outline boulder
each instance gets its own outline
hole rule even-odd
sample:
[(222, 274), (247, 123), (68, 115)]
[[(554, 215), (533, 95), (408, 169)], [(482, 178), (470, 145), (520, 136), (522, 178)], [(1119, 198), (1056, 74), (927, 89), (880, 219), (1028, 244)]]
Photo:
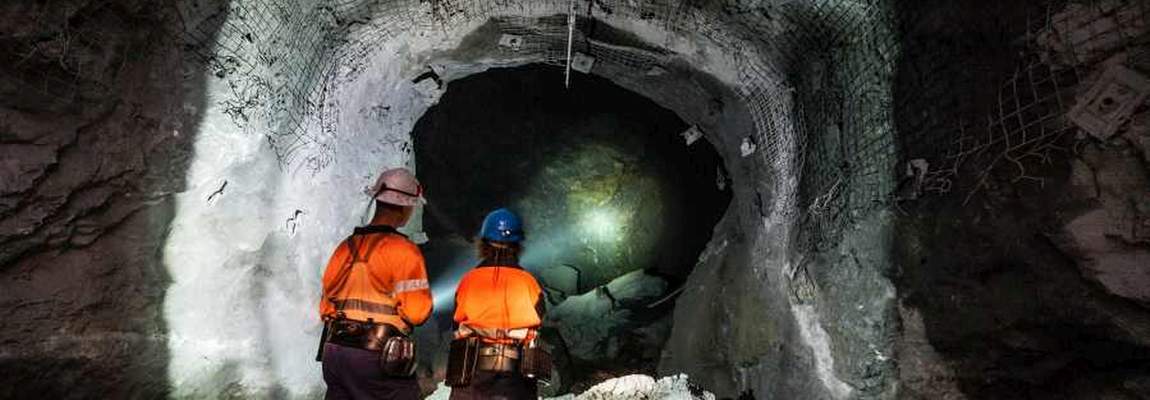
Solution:
[(654, 324), (666, 312), (660, 313), (650, 306), (666, 293), (668, 283), (661, 278), (647, 274), (641, 270), (632, 272), (583, 294), (570, 297), (548, 312), (545, 326), (555, 327), (562, 338), (568, 355), (577, 360), (588, 361), (604, 361), (619, 359), (622, 341), (637, 339), (641, 342), (650, 344), (650, 348), (659, 349), (665, 339), (666, 333), (651, 332), (640, 328)]

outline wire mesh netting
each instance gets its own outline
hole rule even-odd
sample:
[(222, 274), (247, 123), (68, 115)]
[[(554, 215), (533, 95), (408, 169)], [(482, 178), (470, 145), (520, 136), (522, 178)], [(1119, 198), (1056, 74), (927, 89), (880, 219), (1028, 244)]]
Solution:
[[(1136, 61), (1147, 53), (1150, 4), (1141, 1), (1101, 0), (1069, 1), (1028, 1), (1025, 22), (1017, 27), (1016, 42), (1000, 44), (1012, 51), (1013, 67), (989, 82), (975, 78), (987, 75), (1001, 54), (986, 49), (997, 43), (970, 43), (926, 32), (927, 41), (916, 41), (906, 21), (928, 20), (916, 12), (904, 16), (898, 40), (904, 61), (899, 65), (900, 83), (907, 85), (892, 105), (890, 95), (875, 91), (876, 86), (858, 82), (857, 77), (880, 71), (892, 55), (872, 57), (836, 53), (833, 62), (848, 63), (847, 74), (826, 84), (842, 90), (821, 90), (809, 84), (800, 84), (801, 114), (806, 140), (802, 163), (804, 170), (801, 198), (804, 222), (802, 244), (809, 248), (824, 248), (836, 244), (843, 230), (856, 223), (867, 208), (931, 196), (952, 196), (966, 204), (993, 180), (1007, 175), (1006, 184), (1043, 186), (1048, 178), (1040, 166), (1069, 158), (1079, 128), (1066, 117), (1088, 84), (1109, 64), (1104, 61), (1117, 55), (1129, 57), (1131, 65), (1149, 63)], [(898, 134), (874, 135), (873, 128), (884, 118), (898, 123)], [(928, 3), (917, 11), (929, 14)], [(897, 185), (884, 179), (898, 177)]]
[[(19, 94), (19, 103), (41, 103), (56, 109), (70, 107), (85, 99), (99, 99), (111, 95), (110, 90), (129, 59), (147, 51), (143, 48), (117, 48), (113, 45), (124, 41), (117, 39), (134, 34), (123, 27), (128, 26), (116, 4), (105, 2), (98, 2), (91, 4), (45, 4), (32, 7), (15, 7), (11, 18), (19, 23), (6, 28), (0, 34), (0, 62), (8, 66), (0, 71), (0, 80), (5, 86), (6, 93)], [(113, 24), (116, 29), (108, 29), (107, 23)]]
[[(791, 93), (785, 80), (788, 67), (807, 56), (808, 51), (858, 41), (858, 32), (869, 34), (883, 24), (872, 23), (883, 11), (882, 3), (824, 0), (793, 2), (764, 9), (670, 1), (553, 0), (543, 1), (438, 0), (358, 1), (255, 0), (234, 2), (219, 12), (207, 12), (195, 2), (182, 5), (185, 40), (198, 48), (215, 49), (199, 55), (215, 75), (228, 81), (234, 96), (221, 104), (236, 123), (249, 132), (265, 135), (283, 164), (321, 170), (333, 160), (330, 143), (336, 135), (339, 106), (329, 95), (336, 86), (353, 80), (369, 57), (389, 41), (414, 32), (431, 35), (494, 18), (501, 32), (523, 38), (519, 48), (499, 50), (536, 56), (544, 62), (559, 65), (567, 63), (567, 12), (573, 8), (578, 18), (573, 43), (574, 51), (594, 57), (595, 62), (636, 71), (648, 71), (668, 61), (667, 45), (687, 37), (734, 59), (739, 67), (737, 87), (753, 117), (756, 130), (750, 134), (761, 160), (779, 171), (792, 171), (799, 129), (791, 116), (804, 110), (786, 98)], [(637, 23), (665, 30), (663, 42), (643, 48), (623, 48), (595, 40), (589, 33), (598, 21)], [(793, 207), (774, 206), (775, 217), (786, 218)], [(206, 32), (222, 18), (226, 19), (214, 37)], [(860, 143), (861, 148), (884, 145), (873, 140)], [(863, 108), (877, 105), (863, 102), (856, 106)]]
[[(1150, 5), (1140, 1), (1099, 0), (1077, 2), (1053, 1), (1035, 8), (1030, 14), (1023, 49), (1016, 68), (1001, 83), (992, 99), (982, 99), (990, 108), (983, 111), (984, 119), (966, 119), (962, 113), (940, 111), (931, 113), (933, 120), (920, 133), (912, 132), (904, 137), (907, 155), (936, 153), (940, 143), (946, 146), (940, 157), (933, 158), (922, 182), (921, 192), (925, 194), (959, 194), (967, 202), (984, 187), (995, 171), (1010, 170), (1013, 183), (1042, 185), (1047, 178), (1031, 171), (1036, 163), (1050, 163), (1056, 157), (1065, 157), (1068, 150), (1060, 145), (1068, 135), (1079, 131), (1065, 116), (1076, 101), (1081, 86), (1099, 68), (1096, 63), (1121, 52), (1133, 55), (1145, 53), (1144, 46), (1149, 40)], [(961, 187), (957, 185), (962, 176), (975, 177), (974, 183)]]

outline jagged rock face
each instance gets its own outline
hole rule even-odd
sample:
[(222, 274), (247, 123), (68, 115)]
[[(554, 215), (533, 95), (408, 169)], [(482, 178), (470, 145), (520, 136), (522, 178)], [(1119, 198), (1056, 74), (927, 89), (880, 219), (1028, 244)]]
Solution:
[(577, 395), (570, 395), (554, 397), (555, 400), (616, 400), (641, 398), (655, 400), (715, 400), (714, 394), (708, 392), (691, 383), (686, 375), (681, 374), (657, 379), (644, 375), (629, 375), (604, 381)]
[(1144, 267), (1150, 264), (1150, 228), (1146, 221), (1150, 220), (1150, 181), (1146, 178), (1150, 171), (1134, 146), (1125, 143), (1107, 148), (1094, 144), (1085, 145), (1082, 157), (1072, 162), (1072, 183), (1068, 191), (1070, 197), (1089, 201), (1098, 204), (1063, 226), (1062, 231), (1051, 235), (1060, 249), (1074, 258), (1084, 277), (1099, 283), (1110, 293), (1150, 307), (1150, 268)]
[[(827, 397), (825, 383), (840, 385), (838, 381), (823, 382), (815, 373), (816, 361), (805, 343), (829, 346), (825, 334), (804, 336), (804, 330), (790, 324), (783, 316), (790, 313), (787, 302), (772, 301), (772, 291), (784, 289), (764, 285), (754, 271), (741, 267), (767, 251), (775, 250), (770, 243), (761, 242), (753, 244), (737, 229), (731, 229), (736, 222), (729, 215), (716, 226), (715, 237), (700, 257), (699, 263), (676, 300), (672, 333), (666, 344), (659, 365), (659, 375), (687, 373), (721, 398), (735, 398), (745, 395), (759, 398), (769, 388), (792, 393), (819, 393), (816, 398)], [(809, 379), (801, 382), (785, 380), (787, 365), (811, 369)], [(819, 325), (810, 318), (817, 315), (807, 310), (805, 323), (811, 328)], [(799, 338), (804, 342), (794, 343), (789, 338)], [(820, 351), (829, 351), (829, 347), (820, 347)]]
[(98, 2), (82, 1), (11, 1), (0, 5), (0, 134), (0, 308), (6, 311), (0, 334), (0, 398), (159, 398), (169, 390), (163, 372), (167, 362), (166, 330), (160, 313), (168, 280), (160, 255), (172, 207), (170, 194), (182, 190), (189, 147), (197, 129), (195, 114), (203, 108), (198, 68), (190, 67), (172, 24), (175, 17), (168, 8), (153, 2)]
[[(638, 399), (661, 400), (715, 400), (714, 394), (707, 392), (691, 382), (687, 376), (682, 374), (658, 379), (645, 375), (630, 375), (606, 380), (579, 394), (568, 394), (552, 397), (543, 397), (549, 400), (625, 400)], [(450, 388), (441, 384), (426, 400), (447, 400), (450, 396)]]
[(639, 373), (654, 374), (661, 349), (670, 332), (669, 304), (660, 301), (669, 294), (667, 281), (640, 271), (632, 272), (583, 294), (569, 297), (547, 312), (543, 337), (558, 361), (556, 366), (561, 375), (559, 391), (580, 392), (607, 377)]
[[(908, 40), (904, 71), (924, 71), (930, 65), (967, 70), (981, 64), (980, 72), (964, 75), (964, 81), (935, 80), (931, 85), (939, 94), (930, 96), (917, 78), (930, 73), (908, 72), (897, 85), (905, 98), (898, 112), (907, 158), (923, 157), (932, 163), (922, 186), (936, 194), (900, 203), (896, 249), (903, 332), (898, 345), (905, 396), (920, 398), (1142, 398), (1148, 386), (1146, 366), (1150, 360), (1150, 309), (1146, 309), (1147, 246), (1137, 238), (1140, 205), (1147, 192), (1147, 168), (1138, 146), (1145, 105), (1135, 105), (1130, 116), (1075, 111), (1093, 103), (1118, 105), (1119, 100), (1099, 98), (1093, 88), (1116, 63), (1142, 74), (1150, 72), (1146, 47), (1118, 39), (1144, 35), (1143, 18), (1136, 2), (1102, 1), (1088, 8), (1078, 4), (1053, 6), (1047, 23), (1029, 26), (1021, 22), (1039, 9), (1025, 4), (1001, 5), (991, 18), (975, 10), (921, 10), (920, 25)], [(1013, 44), (985, 40), (1003, 35), (1022, 38)], [(978, 117), (990, 122), (984, 127), (963, 124)], [(957, 24), (968, 29), (938, 36)], [(1098, 131), (1114, 119), (1113, 131)], [(945, 47), (941, 43), (981, 43)], [(961, 111), (942, 112), (952, 106)]]

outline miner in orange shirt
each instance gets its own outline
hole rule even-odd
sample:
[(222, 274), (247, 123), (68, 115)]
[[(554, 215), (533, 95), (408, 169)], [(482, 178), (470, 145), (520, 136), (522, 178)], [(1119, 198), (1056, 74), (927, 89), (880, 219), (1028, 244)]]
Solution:
[(451, 400), (486, 399), (537, 399), (537, 373), (531, 368), (543, 365), (548, 376), (550, 372), (550, 357), (541, 362), (536, 354), (541, 351), (535, 344), (538, 329), (542, 322), (544, 298), (541, 286), (532, 275), (518, 265), (524, 234), (520, 218), (507, 209), (498, 209), (487, 216), (481, 229), (478, 250), (481, 261), (478, 266), (463, 277), (457, 289), (454, 319), (458, 324), (448, 368), (448, 384), (452, 385)]
[(432, 299), (423, 257), (418, 247), (395, 229), (409, 222), (415, 206), (423, 203), (422, 188), (411, 172), (400, 167), (383, 172), (368, 194), (374, 198), (376, 207), (373, 219), (368, 226), (355, 228), (354, 232), (335, 249), (323, 276), (323, 295), (318, 309), (325, 324), (325, 333), (320, 355), (327, 389), (325, 399), (419, 399), (420, 391), (414, 375), (414, 350), (409, 335), (414, 327), (423, 323), (431, 313)]

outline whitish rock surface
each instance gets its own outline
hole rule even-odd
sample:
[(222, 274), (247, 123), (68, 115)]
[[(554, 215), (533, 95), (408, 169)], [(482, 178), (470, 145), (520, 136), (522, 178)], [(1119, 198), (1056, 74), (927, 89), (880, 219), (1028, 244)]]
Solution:
[[(571, 394), (547, 399), (555, 400), (632, 400), (636, 399), (651, 400), (715, 400), (715, 395), (693, 386), (686, 375), (667, 376), (657, 380), (652, 377), (644, 375), (629, 375), (605, 381), (578, 395)], [(450, 395), (450, 388), (440, 383), (438, 389), (424, 400), (447, 400)]]
[(451, 392), (451, 388), (447, 386), (442, 382), (439, 382), (436, 391), (431, 394), (424, 399), (426, 400), (448, 400)]
[(682, 374), (662, 378), (656, 381), (653, 377), (642, 375), (632, 375), (608, 380), (597, 385), (577, 396), (560, 397), (556, 399), (592, 400), (612, 400), (635, 399), (658, 400), (680, 400), (699, 399), (714, 400), (715, 395), (692, 386), (687, 376)]
[[(645, 308), (666, 291), (667, 285), (663, 279), (645, 274), (642, 270), (631, 272), (605, 285), (578, 296), (570, 297), (553, 309), (549, 311), (545, 325), (557, 327), (565, 342), (570, 355), (581, 360), (609, 360), (619, 356), (619, 348), (620, 333), (624, 331), (630, 332), (648, 322), (641, 319), (636, 313), (651, 312)], [(662, 343), (665, 337), (655, 337), (649, 340)], [(657, 344), (652, 348), (658, 348)]]

